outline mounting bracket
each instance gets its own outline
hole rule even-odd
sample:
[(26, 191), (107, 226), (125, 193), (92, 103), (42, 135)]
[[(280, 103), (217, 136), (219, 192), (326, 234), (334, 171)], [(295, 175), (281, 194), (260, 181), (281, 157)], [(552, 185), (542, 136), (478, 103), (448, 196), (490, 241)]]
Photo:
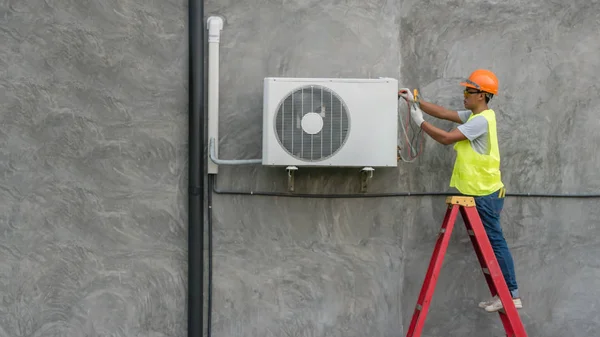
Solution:
[(288, 173), (288, 191), (293, 192), (294, 190), (294, 173), (299, 169), (295, 166), (287, 166), (286, 169)]
[(361, 171), (361, 192), (366, 192), (367, 190), (368, 183), (369, 181), (373, 176), (374, 169), (371, 167), (364, 167)]

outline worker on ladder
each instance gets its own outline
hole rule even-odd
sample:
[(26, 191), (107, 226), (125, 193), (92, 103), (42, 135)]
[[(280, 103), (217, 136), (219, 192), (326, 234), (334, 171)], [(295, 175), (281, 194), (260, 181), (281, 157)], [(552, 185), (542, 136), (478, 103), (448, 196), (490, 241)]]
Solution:
[[(500, 267), (516, 308), (522, 308), (522, 302), (520, 298), (515, 273), (513, 259), (503, 234), (500, 222), (500, 214), (504, 204), (505, 191), (500, 172), (500, 157), (497, 134), (495, 112), (487, 106), (489, 102), (498, 92), (498, 79), (492, 71), (480, 69), (474, 71), (466, 81), (460, 83), (464, 88), (464, 110), (454, 111), (422, 100), (414, 95), (406, 88), (400, 89), (399, 95), (410, 103), (412, 120), (433, 139), (444, 145), (454, 144), (456, 159), (449, 186), (456, 188), (463, 195), (471, 196), (475, 199), (476, 207)], [(424, 120), (423, 112), (434, 117), (458, 123), (458, 127), (449, 132), (436, 127)], [(478, 306), (489, 312), (495, 312), (503, 308), (499, 298), (496, 296), (489, 300), (481, 302)]]

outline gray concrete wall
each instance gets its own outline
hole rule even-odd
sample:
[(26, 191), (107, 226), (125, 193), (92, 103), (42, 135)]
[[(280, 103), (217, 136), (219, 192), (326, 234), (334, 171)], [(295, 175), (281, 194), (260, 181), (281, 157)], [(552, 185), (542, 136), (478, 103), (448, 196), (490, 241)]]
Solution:
[(141, 2), (137, 1), (26, 1), (0, 2), (0, 173), (0, 337), (33, 336), (185, 336), (186, 327), (187, 187), (187, 66), (186, 1)]
[[(187, 215), (187, 1), (142, 2), (101, 0), (92, 2), (20, 0), (0, 3), (0, 140), (0, 208), (0, 336), (186, 336)], [(221, 49), (221, 158), (258, 158), (261, 154), (262, 114), (262, 80), (265, 76), (396, 77), (405, 86), (421, 88), (426, 98), (449, 107), (460, 107), (461, 91), (456, 82), (478, 67), (492, 68), (499, 76), (502, 92), (491, 104), (498, 114), (504, 178), (510, 192), (600, 192), (597, 149), (598, 105), (600, 2), (577, 0), (566, 3), (458, 1), (427, 2), (405, 1), (212, 1), (207, 2), (206, 14), (225, 18)], [(213, 336), (400, 336), (405, 334), (444, 210), (443, 196), (366, 199), (307, 199), (216, 194), (214, 198)], [(525, 308), (520, 312), (530, 336), (597, 336), (599, 328), (600, 278), (597, 199), (507, 198), (504, 219), (504, 231), (514, 255)], [(452, 240), (424, 333), (429, 336), (468, 335), (503, 335), (498, 316), (483, 313), (475, 304), (488, 293), (464, 230), (459, 225)], [(396, 170), (377, 170), (369, 191), (446, 191), (454, 152), (428, 138), (423, 156), (416, 163), (403, 164)], [(221, 167), (217, 178), (219, 189), (285, 191), (285, 171), (258, 167)], [(297, 192), (355, 192), (358, 188), (355, 170), (302, 170), (296, 177)], [(452, 124), (434, 121), (439, 127), (450, 128)]]

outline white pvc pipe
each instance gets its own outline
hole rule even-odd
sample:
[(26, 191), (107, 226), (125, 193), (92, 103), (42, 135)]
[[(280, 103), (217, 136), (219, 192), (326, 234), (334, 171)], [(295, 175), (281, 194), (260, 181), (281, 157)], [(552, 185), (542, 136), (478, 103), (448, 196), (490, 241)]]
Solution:
[[(208, 37), (208, 124), (208, 137), (209, 141), (214, 140), (214, 157), (218, 159), (219, 139), (219, 55), (220, 34), (223, 27), (223, 21), (221, 17), (216, 16), (212, 16), (207, 19)], [(212, 159), (208, 159), (208, 174), (214, 174), (218, 173), (218, 165)]]
[(263, 159), (236, 159), (228, 160), (220, 159), (216, 156), (215, 151), (216, 150), (215, 143), (215, 139), (210, 137), (209, 142), (209, 157), (211, 161), (219, 165), (240, 165), (261, 164)]

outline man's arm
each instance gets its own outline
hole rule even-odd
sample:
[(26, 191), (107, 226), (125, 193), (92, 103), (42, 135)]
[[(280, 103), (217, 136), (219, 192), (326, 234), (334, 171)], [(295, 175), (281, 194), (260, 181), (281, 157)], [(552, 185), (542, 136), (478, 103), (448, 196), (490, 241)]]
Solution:
[[(423, 117), (423, 110), (417, 106), (413, 106), (410, 111), (412, 119), (419, 127), (435, 140), (442, 144), (447, 145), (463, 140), (468, 139), (464, 133), (458, 129), (466, 126), (464, 124), (453, 130), (449, 132), (440, 129), (425, 121)], [(486, 121), (484, 117), (482, 121)], [(476, 118), (472, 119), (475, 120)]]
[(442, 119), (448, 120), (457, 123), (461, 124), (464, 122), (460, 118), (458, 112), (453, 110), (447, 109), (438, 105), (420, 100), (419, 103), (421, 109), (427, 114), (437, 118)]
[(422, 130), (424, 131), (431, 137), (438, 142), (444, 145), (449, 145), (454, 143), (460, 141), (467, 139), (467, 137), (458, 129), (453, 129), (452, 131), (448, 132), (438, 128), (429, 123), (425, 121), (421, 125)]

